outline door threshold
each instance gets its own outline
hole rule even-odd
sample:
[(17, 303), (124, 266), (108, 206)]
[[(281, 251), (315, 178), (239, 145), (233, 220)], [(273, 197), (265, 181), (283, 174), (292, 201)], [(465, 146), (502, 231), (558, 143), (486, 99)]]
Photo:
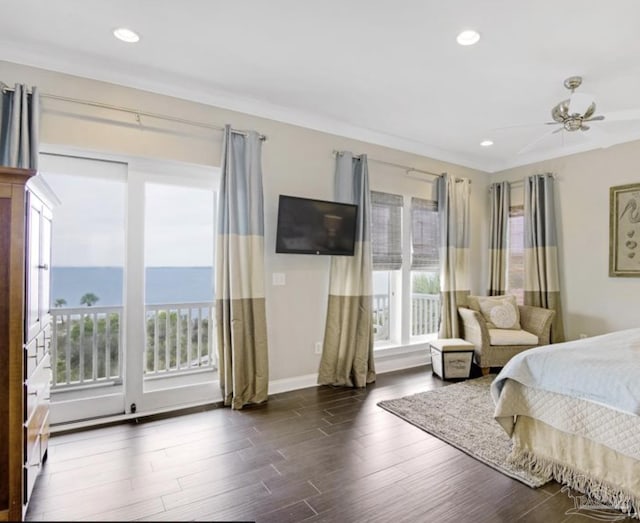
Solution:
[(73, 422), (68, 422), (50, 425), (50, 433), (52, 436), (66, 434), (121, 424), (146, 422), (205, 411), (211, 410), (224, 406), (222, 401), (208, 402), (182, 406), (169, 407), (147, 412), (125, 413), (97, 418), (86, 419)]

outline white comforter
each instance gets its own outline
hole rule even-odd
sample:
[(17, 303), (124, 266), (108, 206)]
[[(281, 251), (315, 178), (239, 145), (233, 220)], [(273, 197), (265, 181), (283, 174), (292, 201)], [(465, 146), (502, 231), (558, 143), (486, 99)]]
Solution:
[(640, 415), (640, 327), (579, 340), (540, 347), (528, 350), (513, 357), (501, 371), (491, 385), (491, 392), (494, 402), (497, 403), (505, 382), (509, 378), (530, 387), (589, 400), (631, 414)]

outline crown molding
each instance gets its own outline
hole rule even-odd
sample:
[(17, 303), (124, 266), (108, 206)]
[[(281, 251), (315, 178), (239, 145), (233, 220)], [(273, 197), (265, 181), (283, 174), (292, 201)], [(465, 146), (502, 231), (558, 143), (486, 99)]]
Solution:
[(477, 170), (488, 172), (492, 162), (487, 158), (444, 150), (415, 140), (353, 125), (346, 122), (305, 111), (297, 110), (249, 97), (243, 97), (197, 80), (186, 78), (168, 79), (167, 73), (147, 68), (140, 68), (134, 71), (111, 59), (99, 61), (75, 51), (70, 51), (65, 55), (52, 53), (48, 48), (32, 46), (17, 46), (10, 42), (0, 41), (3, 60), (18, 64), (142, 90), (226, 109), (352, 139), (399, 150)]

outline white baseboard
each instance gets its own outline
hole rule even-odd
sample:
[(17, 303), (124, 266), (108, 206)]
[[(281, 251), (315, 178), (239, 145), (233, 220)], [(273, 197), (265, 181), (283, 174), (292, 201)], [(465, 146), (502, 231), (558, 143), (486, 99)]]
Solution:
[(318, 375), (314, 373), (290, 378), (286, 378), (275, 380), (269, 382), (269, 394), (275, 394), (295, 390), (317, 386)]
[[(375, 363), (376, 374), (380, 374), (426, 365), (430, 363), (430, 357), (427, 351), (421, 350), (397, 354), (390, 356), (386, 356), (382, 355), (376, 356)], [(284, 392), (317, 386), (318, 374), (309, 374), (300, 376), (275, 380), (269, 382), (269, 394), (276, 394)]]
[(381, 358), (380, 360), (376, 360), (375, 365), (377, 374), (381, 374), (425, 365), (430, 364), (431, 360), (429, 355), (421, 352), (422, 353), (413, 353), (387, 358)]

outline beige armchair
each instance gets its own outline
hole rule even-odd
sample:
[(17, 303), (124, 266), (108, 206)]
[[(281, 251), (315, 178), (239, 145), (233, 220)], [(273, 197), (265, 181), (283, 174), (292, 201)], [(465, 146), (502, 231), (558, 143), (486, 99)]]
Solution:
[(474, 344), (474, 361), (481, 368), (483, 376), (488, 374), (491, 367), (502, 367), (515, 355), (525, 350), (550, 343), (550, 334), (551, 324), (555, 315), (555, 311), (538, 307), (518, 305), (521, 330), (497, 329), (489, 329), (486, 320), (481, 312), (464, 307), (459, 307), (458, 311), (461, 319), (462, 338)]

